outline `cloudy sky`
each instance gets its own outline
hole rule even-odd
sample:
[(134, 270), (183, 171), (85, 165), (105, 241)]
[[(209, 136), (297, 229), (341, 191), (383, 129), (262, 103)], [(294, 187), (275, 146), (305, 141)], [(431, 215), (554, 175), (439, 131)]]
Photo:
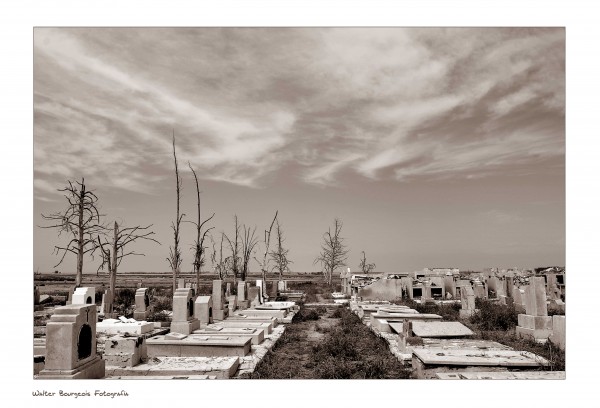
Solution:
[[(422, 28), (190, 29), (61, 29), (37, 28), (34, 32), (34, 225), (46, 225), (39, 215), (64, 209), (66, 201), (57, 190), (69, 181), (83, 178), (97, 194), (107, 222), (117, 220), (131, 226), (152, 224), (161, 245), (143, 243), (131, 248), (147, 255), (125, 259), (121, 271), (168, 271), (167, 257), (172, 240), (170, 225), (175, 215), (174, 177), (171, 138), (174, 131), (183, 183), (182, 211), (195, 220), (195, 187), (187, 162), (195, 168), (201, 181), (203, 215), (214, 213), (214, 236), (232, 232), (234, 213), (242, 222), (263, 232), (278, 209), (294, 271), (314, 271), (322, 235), (336, 216), (344, 222), (342, 234), (349, 249), (348, 265), (356, 271), (363, 250), (380, 271), (409, 271), (435, 266), (467, 268), (565, 265), (565, 29)], [(59, 258), (52, 254), (53, 245), (63, 242), (54, 231), (34, 227), (34, 270), (51, 271)], [(194, 226), (183, 224), (183, 270), (191, 270)], [(98, 258), (86, 260), (83, 272), (96, 272)], [(57, 268), (66, 272), (76, 270), (73, 256)]]

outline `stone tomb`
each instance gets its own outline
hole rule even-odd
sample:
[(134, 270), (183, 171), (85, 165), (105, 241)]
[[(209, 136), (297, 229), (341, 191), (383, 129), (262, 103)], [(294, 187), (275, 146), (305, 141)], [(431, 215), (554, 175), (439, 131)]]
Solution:
[(218, 321), (224, 320), (228, 315), (228, 309), (225, 309), (225, 301), (223, 285), (223, 280), (213, 280), (212, 298), (213, 310), (213, 320)]
[(240, 327), (236, 328), (232, 327), (210, 327), (212, 328), (207, 328), (196, 330), (192, 333), (207, 336), (233, 336), (231, 337), (240, 336), (250, 336), (252, 339), (252, 344), (257, 345), (263, 342), (265, 336), (265, 332), (262, 328)]
[(235, 295), (231, 295), (227, 297), (228, 305), (228, 315), (232, 315), (235, 311), (237, 308), (237, 296)]
[(171, 332), (181, 333), (186, 335), (191, 333), (195, 330), (200, 328), (200, 323), (194, 315), (194, 299), (192, 295), (192, 288), (178, 288), (175, 293), (173, 299), (173, 311), (172, 320), (170, 328)]
[(103, 358), (107, 366), (126, 367), (134, 367), (147, 358), (147, 349), (144, 336), (125, 337), (120, 335), (116, 335), (106, 340)]
[(470, 329), (459, 322), (453, 321), (422, 321), (414, 320), (412, 323), (412, 331), (416, 336), (423, 337), (461, 337), (474, 335)]
[(237, 308), (240, 309), (246, 309), (249, 307), (250, 303), (248, 299), (248, 290), (247, 283), (244, 281), (240, 281), (239, 283), (238, 281), (237, 292)]
[(266, 291), (265, 290), (264, 283), (262, 279), (258, 279), (260, 280), (256, 280), (256, 287), (259, 288), (259, 302), (262, 304), (264, 300)]
[(140, 335), (151, 332), (154, 328), (154, 322), (139, 321), (121, 316), (119, 319), (105, 319), (101, 322), (97, 322), (97, 330), (99, 333), (114, 334), (121, 334)]
[(565, 350), (566, 336), (566, 317), (559, 315), (553, 315), (552, 318), (552, 332), (548, 338), (552, 343), (558, 346), (561, 350)]
[(148, 288), (140, 288), (136, 290), (135, 297), (135, 302), (134, 319), (139, 320), (146, 320), (149, 314), (149, 301)]
[(196, 308), (194, 313), (196, 317), (200, 323), (200, 327), (213, 323), (213, 305), (211, 296), (197, 296), (194, 307)]
[(102, 296), (102, 301), (100, 309), (100, 315), (102, 315), (107, 318), (113, 318), (113, 297), (112, 293), (110, 289), (106, 289), (103, 295)]
[(234, 356), (243, 357), (250, 353), (252, 340), (251, 336), (219, 336), (197, 335), (185, 335), (177, 337), (160, 335), (147, 339), (148, 358), (167, 357), (211, 357)]
[(105, 378), (105, 363), (96, 352), (96, 320), (97, 316), (96, 305), (91, 305), (69, 305), (56, 308), (46, 327), (46, 346), (45, 367), (39, 374), (39, 378), (70, 379), (94, 379)]
[(475, 306), (475, 297), (473, 288), (469, 285), (461, 286), (461, 309), (459, 315), (461, 319), (467, 318), (473, 315), (476, 311)]
[(76, 305), (95, 304), (95, 287), (79, 287), (75, 289), (73, 294), (71, 304)]
[(474, 296), (477, 298), (484, 299), (482, 298), (487, 298), (487, 293), (486, 289), (484, 285), (481, 281), (476, 279), (474, 282), (473, 287)]
[(255, 306), (259, 306), (263, 303), (260, 300), (260, 288), (258, 287), (252, 287), (248, 288), (248, 293), (249, 307), (252, 308), (257, 307)]
[(518, 314), (518, 325), (515, 330), (517, 335), (523, 337), (530, 337), (536, 339), (547, 339), (552, 332), (552, 318), (548, 316), (546, 301), (545, 282), (543, 277), (531, 277), (525, 293), (525, 306), (526, 314)]

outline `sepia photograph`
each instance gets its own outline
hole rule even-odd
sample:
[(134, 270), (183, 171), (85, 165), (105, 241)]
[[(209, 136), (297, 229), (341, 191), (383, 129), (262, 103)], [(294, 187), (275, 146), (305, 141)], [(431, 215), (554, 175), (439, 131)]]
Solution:
[(55, 27), (33, 28), (33, 378), (37, 381), (56, 379), (159, 380), (183, 379), (320, 380), (332, 379), (439, 380), (564, 380), (566, 336), (565, 27)]

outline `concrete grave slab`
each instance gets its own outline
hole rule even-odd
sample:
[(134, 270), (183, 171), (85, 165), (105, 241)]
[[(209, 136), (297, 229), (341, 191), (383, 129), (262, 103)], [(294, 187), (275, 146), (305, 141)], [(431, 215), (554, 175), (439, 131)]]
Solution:
[(209, 328), (196, 330), (192, 333), (194, 334), (210, 336), (250, 336), (252, 339), (252, 344), (256, 345), (261, 344), (265, 337), (264, 330), (260, 328), (235, 328), (231, 327), (227, 328), (220, 327), (217, 331), (215, 328)]
[(515, 367), (539, 367), (548, 364), (547, 360), (535, 354), (525, 351), (503, 350), (481, 350), (481, 351), (454, 349), (454, 350), (430, 348), (414, 348), (413, 353), (421, 362), (427, 365), (446, 365), (469, 366), (492, 366)]
[(153, 322), (140, 321), (140, 322), (124, 318), (124, 321), (116, 319), (106, 319), (101, 322), (98, 322), (96, 326), (97, 332), (109, 334), (125, 334), (125, 333), (141, 335), (142, 334), (148, 333), (154, 330), (154, 326)]
[(148, 358), (163, 357), (187, 357), (234, 356), (246, 356), (250, 351), (252, 338), (249, 336), (224, 336), (220, 337), (207, 335), (203, 336), (197, 335), (190, 335), (183, 339), (179, 340), (169, 340), (162, 336), (157, 336), (147, 340)]
[(107, 376), (114, 377), (118, 376), (124, 379), (126, 377), (137, 377), (165, 379), (174, 376), (207, 375), (214, 376), (218, 379), (227, 379), (233, 376), (236, 372), (240, 364), (240, 357), (233, 356), (231, 357), (155, 357), (152, 363), (143, 363), (131, 368), (108, 367), (107, 372)]
[(415, 335), (421, 337), (461, 337), (474, 335), (470, 329), (459, 322), (451, 321), (444, 322), (440, 321), (420, 321), (416, 320), (412, 322), (412, 330)]
[(473, 372), (451, 372), (436, 373), (436, 377), (440, 379), (451, 380), (459, 379), (476, 380), (563, 380), (566, 378), (565, 371), (517, 371), (500, 371), (496, 372), (478, 371)]

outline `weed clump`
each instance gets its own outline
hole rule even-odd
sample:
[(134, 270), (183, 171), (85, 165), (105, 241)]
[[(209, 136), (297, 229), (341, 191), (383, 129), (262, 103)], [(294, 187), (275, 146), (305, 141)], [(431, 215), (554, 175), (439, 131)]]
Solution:
[(470, 318), (470, 323), (475, 324), (481, 331), (508, 330), (512, 329), (518, 324), (518, 313), (513, 305), (503, 305), (484, 300), (477, 300), (478, 311)]

